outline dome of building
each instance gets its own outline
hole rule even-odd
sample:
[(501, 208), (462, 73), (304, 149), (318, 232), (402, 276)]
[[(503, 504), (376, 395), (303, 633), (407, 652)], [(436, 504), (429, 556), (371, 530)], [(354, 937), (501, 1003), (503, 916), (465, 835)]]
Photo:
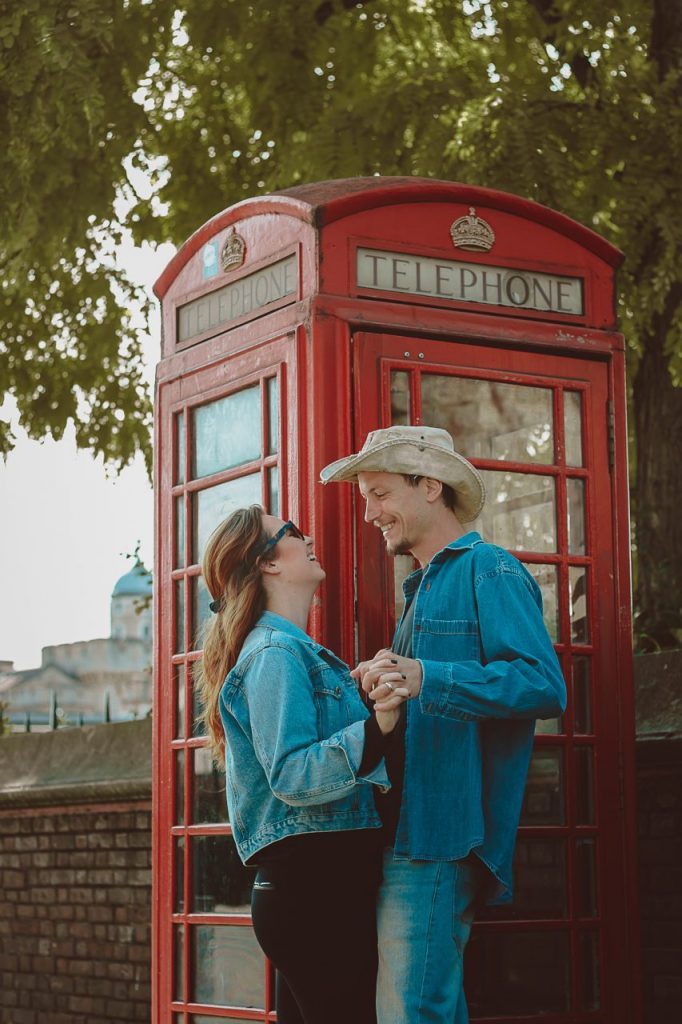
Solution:
[(112, 597), (128, 596), (141, 597), (145, 597), (152, 594), (152, 578), (151, 574), (139, 559), (134, 567), (117, 581), (112, 592)]

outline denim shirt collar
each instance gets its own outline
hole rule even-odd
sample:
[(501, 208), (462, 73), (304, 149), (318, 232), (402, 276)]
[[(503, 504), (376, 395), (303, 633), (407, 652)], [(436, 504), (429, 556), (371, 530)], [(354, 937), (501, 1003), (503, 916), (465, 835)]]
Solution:
[(406, 596), (410, 596), (417, 590), (423, 576), (428, 570), (430, 565), (442, 562), (452, 553), (470, 549), (483, 541), (479, 533), (475, 531), (469, 531), (446, 546), (435, 554), (428, 564), (422, 568), (417, 569), (407, 576), (403, 583), (403, 590)]

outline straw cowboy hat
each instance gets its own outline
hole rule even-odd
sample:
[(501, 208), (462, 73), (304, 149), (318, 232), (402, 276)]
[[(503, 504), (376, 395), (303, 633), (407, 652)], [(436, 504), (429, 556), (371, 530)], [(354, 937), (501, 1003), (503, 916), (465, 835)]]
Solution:
[(426, 476), (451, 486), (456, 494), (456, 515), (462, 523), (473, 521), (480, 513), (485, 500), (485, 488), (481, 475), (466, 459), (455, 451), (452, 436), (443, 429), (425, 426), (394, 426), (370, 432), (360, 452), (332, 462), (321, 470), (320, 477), (323, 483), (348, 481), (357, 483), (357, 474), (363, 472), (382, 472)]

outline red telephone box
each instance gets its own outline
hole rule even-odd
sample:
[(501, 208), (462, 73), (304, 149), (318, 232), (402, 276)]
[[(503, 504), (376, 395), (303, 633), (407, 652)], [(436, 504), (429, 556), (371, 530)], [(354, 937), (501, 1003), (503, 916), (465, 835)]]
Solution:
[(515, 196), (476, 187), (424, 179), (375, 177), (313, 184), (236, 204), (202, 226), (179, 251), (155, 286), (163, 307), (163, 348), (156, 381), (156, 589), (154, 1022), (275, 1021), (270, 974), (253, 935), (248, 911), (252, 873), (239, 864), (227, 820), (223, 774), (213, 767), (197, 723), (191, 669), (199, 653), (201, 624), (209, 613), (199, 568), (202, 548), (213, 527), (234, 507), (256, 501), (313, 534), (328, 579), (313, 612), (312, 633), (351, 663), (385, 645), (391, 637), (406, 559), (388, 560), (378, 531), (365, 525), (358, 496), (350, 485), (320, 486), (320, 467), (359, 448), (369, 430), (395, 423), (444, 426), (486, 479), (488, 504), (474, 528), (524, 561), (543, 589), (546, 622), (566, 676), (570, 703), (562, 719), (539, 723), (515, 858), (515, 900), (478, 920), (467, 954), (467, 992), (473, 1020), (639, 1021), (636, 891), (634, 882), (633, 719), (631, 672), (629, 545), (623, 339), (615, 330), (614, 273), (622, 255), (602, 238), (558, 213)]

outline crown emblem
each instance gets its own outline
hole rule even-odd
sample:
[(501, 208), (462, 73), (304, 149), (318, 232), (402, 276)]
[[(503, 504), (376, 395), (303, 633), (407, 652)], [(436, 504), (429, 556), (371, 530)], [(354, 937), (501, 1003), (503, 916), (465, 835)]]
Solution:
[(232, 233), (226, 238), (221, 250), (221, 263), (223, 271), (226, 272), (240, 267), (244, 262), (246, 251), (246, 244), (243, 238), (233, 229)]
[(453, 222), (450, 229), (451, 238), (455, 247), (461, 249), (469, 251), (490, 251), (495, 241), (495, 234), (489, 223), (476, 215), (475, 207), (469, 207), (469, 214), (461, 217)]

